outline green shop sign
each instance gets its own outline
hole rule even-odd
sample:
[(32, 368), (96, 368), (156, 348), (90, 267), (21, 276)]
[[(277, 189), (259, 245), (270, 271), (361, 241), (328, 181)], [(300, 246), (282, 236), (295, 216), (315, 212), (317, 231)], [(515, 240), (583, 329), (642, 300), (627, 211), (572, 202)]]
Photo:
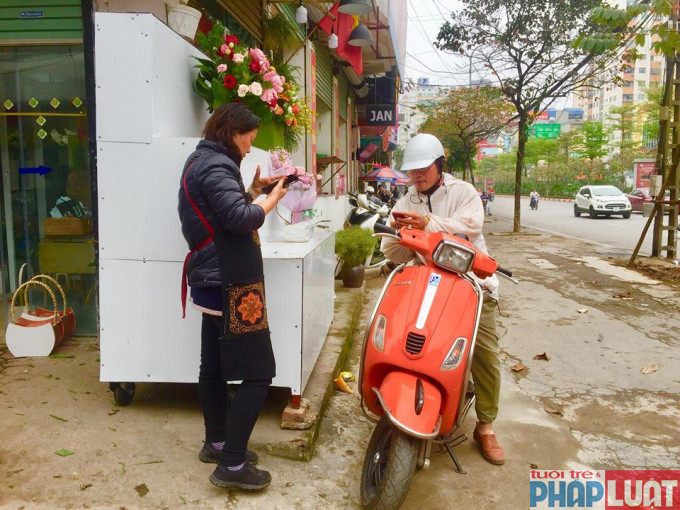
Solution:
[(80, 0), (1, 0), (0, 5), (0, 41), (9, 42), (18, 44), (30, 41), (46, 41), (55, 42), (64, 41), (70, 43), (82, 41), (82, 9)]

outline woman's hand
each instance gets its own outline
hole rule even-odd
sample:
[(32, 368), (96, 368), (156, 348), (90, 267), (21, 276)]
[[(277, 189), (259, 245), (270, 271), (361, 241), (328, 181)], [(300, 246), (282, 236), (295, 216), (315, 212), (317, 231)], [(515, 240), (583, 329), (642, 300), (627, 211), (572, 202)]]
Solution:
[(277, 181), (281, 181), (284, 176), (272, 177), (260, 177), (261, 170), (258, 164), (251, 186), (250, 187), (254, 193), (258, 196), (263, 193), (263, 188)]
[(429, 222), (429, 217), (413, 212), (402, 212), (394, 211), (392, 212), (394, 219), (390, 225), (394, 228), (399, 229), (403, 227), (409, 227), (424, 230)]
[(287, 188), (284, 188), (283, 183), (284, 185), (284, 178), (279, 178), (277, 183), (273, 190), (267, 195), (267, 198), (273, 197), (277, 203), (282, 197), (286, 195), (287, 191)]

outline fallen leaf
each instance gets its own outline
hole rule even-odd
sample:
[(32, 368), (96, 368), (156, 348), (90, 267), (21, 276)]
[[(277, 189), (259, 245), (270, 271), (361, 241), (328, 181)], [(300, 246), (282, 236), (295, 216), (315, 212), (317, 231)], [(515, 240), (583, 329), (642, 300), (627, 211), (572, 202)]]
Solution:
[(548, 405), (545, 405), (544, 408), (545, 411), (551, 414), (560, 415), (558, 416), (563, 416), (563, 411), (560, 409), (552, 407)]
[(533, 358), (535, 360), (543, 360), (550, 361), (551, 357), (550, 356), (547, 352), (543, 352), (543, 353), (535, 355)]
[(136, 490), (140, 497), (143, 497), (149, 493), (149, 490), (146, 484), (142, 483), (134, 487), (135, 491)]
[(627, 290), (626, 292), (617, 292), (616, 294), (612, 294), (612, 297), (623, 300), (624, 301), (632, 301), (633, 299), (630, 295), (630, 291)]
[(653, 363), (648, 366), (641, 369), (641, 373), (644, 374), (648, 374), (657, 371), (659, 367), (658, 366), (656, 363)]
[(536, 464), (530, 463), (529, 465), (531, 469), (538, 469), (538, 466)]
[(63, 422), (68, 422), (68, 419), (63, 418), (52, 414), (49, 415), (49, 416), (55, 419), (59, 420)]
[(164, 461), (162, 460), (154, 460), (150, 461), (138, 463), (133, 464), (135, 465), (145, 465), (152, 464), (161, 463)]
[(92, 484), (90, 483), (86, 484), (81, 484), (80, 486), (80, 490), (83, 491), (92, 486)]
[(76, 452), (66, 449), (62, 448), (54, 452), (56, 454), (63, 457), (69, 456), (74, 454)]
[(588, 313), (588, 309), (586, 308), (581, 309), (577, 310), (579, 314), (580, 313), (583, 314)]
[(526, 368), (521, 362), (511, 367), (512, 371), (517, 372), (527, 369)]

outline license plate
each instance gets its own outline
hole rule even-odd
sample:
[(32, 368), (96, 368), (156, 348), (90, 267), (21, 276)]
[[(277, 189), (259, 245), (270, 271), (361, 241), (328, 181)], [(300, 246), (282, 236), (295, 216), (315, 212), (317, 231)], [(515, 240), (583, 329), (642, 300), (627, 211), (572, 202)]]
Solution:
[(618, 207), (614, 207), (613, 209), (614, 211), (618, 211), (621, 209)]

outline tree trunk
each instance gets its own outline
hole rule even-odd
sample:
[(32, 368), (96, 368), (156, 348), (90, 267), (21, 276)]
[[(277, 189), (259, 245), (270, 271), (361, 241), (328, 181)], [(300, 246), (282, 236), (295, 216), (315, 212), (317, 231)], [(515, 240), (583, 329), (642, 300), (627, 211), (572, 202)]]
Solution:
[(469, 179), (469, 182), (474, 185), (474, 180), (472, 174), (472, 151), (471, 147), (469, 143), (464, 143), (465, 153), (465, 175), (463, 180)]
[(521, 191), (522, 173), (524, 166), (524, 160), (525, 148), (528, 137), (527, 129), (528, 123), (528, 115), (524, 112), (519, 112), (518, 139), (518, 143), (516, 163), (515, 182), (515, 196), (514, 209), (513, 232), (516, 233), (520, 232), (521, 225), (520, 220)]

